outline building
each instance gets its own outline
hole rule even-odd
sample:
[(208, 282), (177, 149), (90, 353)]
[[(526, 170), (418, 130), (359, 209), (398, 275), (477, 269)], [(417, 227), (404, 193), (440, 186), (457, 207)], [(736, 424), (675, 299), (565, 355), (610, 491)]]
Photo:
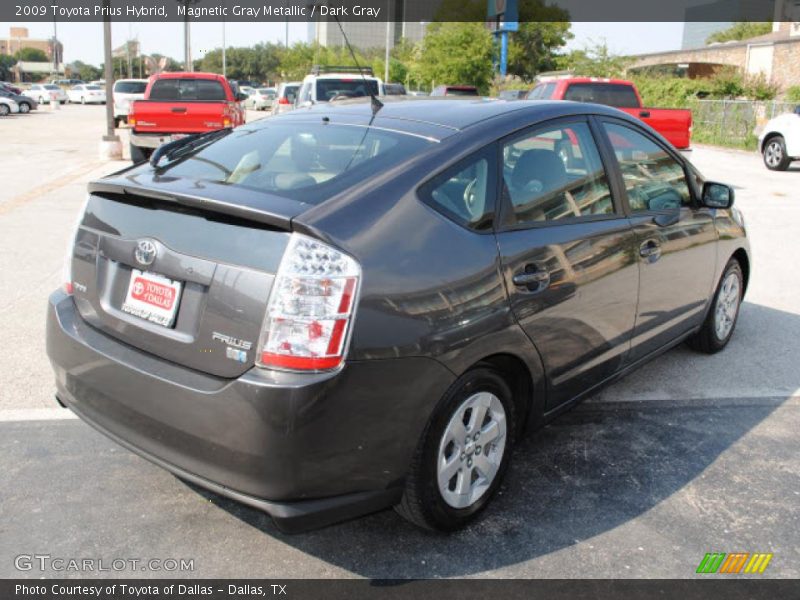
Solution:
[(722, 67), (732, 67), (749, 76), (763, 76), (767, 82), (775, 84), (782, 92), (792, 86), (800, 85), (800, 22), (781, 21), (775, 22), (771, 33), (742, 41), (734, 41), (697, 48), (647, 54), (631, 57), (633, 61), (627, 71), (648, 70), (658, 70), (686, 76), (691, 78), (709, 76)]
[[(391, 49), (404, 38), (414, 42), (422, 40), (424, 36), (426, 24), (413, 22), (396, 22), (380, 23), (354, 22), (342, 22), (342, 26), (351, 45), (355, 48), (363, 49), (374, 48), (385, 48), (388, 28), (389, 44)], [(334, 20), (309, 23), (309, 42), (317, 42), (324, 47), (345, 47), (345, 42), (339, 27)]]
[(29, 29), (22, 27), (10, 27), (9, 34), (7, 37), (0, 38), (0, 55), (13, 55), (22, 49), (29, 48), (41, 50), (47, 55), (49, 61), (52, 63), (54, 58), (59, 65), (63, 62), (63, 46), (61, 42), (55, 41), (55, 46), (56, 52), (54, 55), (54, 39), (34, 39), (29, 37)]
[(684, 23), (681, 48), (686, 49), (699, 48), (706, 45), (706, 40), (713, 34), (730, 28), (735, 23), (731, 22), (708, 22), (688, 21)]

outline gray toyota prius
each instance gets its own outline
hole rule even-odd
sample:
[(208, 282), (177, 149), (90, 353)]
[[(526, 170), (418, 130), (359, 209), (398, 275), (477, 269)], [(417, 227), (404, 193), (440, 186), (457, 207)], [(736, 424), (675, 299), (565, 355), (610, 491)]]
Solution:
[(500, 484), (520, 434), (540, 426), (606, 384), (682, 341), (707, 354), (722, 350), (732, 337), (751, 268), (744, 222), (729, 186), (708, 181), (651, 128), (612, 108), (566, 102), (406, 99), (381, 103), (366, 98), (298, 110), (241, 127), (170, 142), (147, 162), (91, 183), (65, 267), (64, 286), (49, 298), (46, 347), (55, 371), (58, 399), (100, 432), (183, 479), (268, 513), (284, 531), (300, 531), (389, 507), (425, 529), (452, 530), (467, 524), (488, 504)]

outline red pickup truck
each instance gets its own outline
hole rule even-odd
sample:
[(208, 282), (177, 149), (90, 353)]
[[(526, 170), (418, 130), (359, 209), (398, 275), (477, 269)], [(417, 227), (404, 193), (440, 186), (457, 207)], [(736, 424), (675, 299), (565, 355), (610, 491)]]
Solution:
[(211, 73), (173, 72), (150, 76), (143, 100), (137, 100), (132, 103), (128, 117), (128, 123), (132, 129), (130, 139), (131, 159), (136, 163), (146, 161), (153, 150), (162, 144), (193, 134), (202, 133), (219, 129), (236, 127), (245, 123), (245, 110), (241, 103), (246, 97), (235, 84), (226, 80), (223, 76)]
[(687, 109), (667, 109), (643, 107), (638, 90), (632, 82), (623, 80), (592, 78), (569, 77), (540, 82), (528, 95), (528, 99), (537, 100), (566, 100), (595, 103), (615, 107), (645, 122), (658, 132), (678, 149), (686, 149), (690, 147), (692, 127), (692, 112)]

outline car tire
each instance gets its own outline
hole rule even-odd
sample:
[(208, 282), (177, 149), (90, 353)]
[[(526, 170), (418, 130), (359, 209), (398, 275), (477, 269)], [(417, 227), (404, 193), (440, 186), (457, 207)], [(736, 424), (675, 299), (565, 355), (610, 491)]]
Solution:
[(26, 114), (30, 112), (31, 108), (30, 104), (26, 102), (20, 102), (19, 105), (19, 112), (22, 114)]
[(134, 164), (144, 163), (148, 160), (152, 151), (151, 149), (145, 148), (140, 147), (130, 143), (130, 151), (131, 159)]
[(762, 154), (765, 166), (770, 170), (777, 171), (783, 171), (787, 170), (791, 162), (791, 158), (787, 154), (785, 142), (784, 138), (779, 135), (775, 135), (765, 140)]
[(727, 264), (719, 283), (712, 302), (705, 320), (700, 330), (688, 340), (689, 346), (700, 352), (708, 354), (714, 354), (724, 349), (733, 335), (737, 322), (744, 290), (744, 279), (741, 265), (737, 259), (733, 258)]
[[(510, 387), (499, 373), (490, 367), (476, 367), (458, 378), (438, 404), (418, 444), (406, 480), (401, 502), (395, 508), (400, 515), (422, 528), (437, 531), (452, 531), (463, 527), (475, 518), (488, 504), (500, 485), (508, 466), (513, 446), (515, 427), (515, 408)], [(484, 413), (482, 424), (475, 422)]]
[(0, 116), (8, 116), (10, 113), (10, 109), (8, 105), (4, 104), (0, 104)]

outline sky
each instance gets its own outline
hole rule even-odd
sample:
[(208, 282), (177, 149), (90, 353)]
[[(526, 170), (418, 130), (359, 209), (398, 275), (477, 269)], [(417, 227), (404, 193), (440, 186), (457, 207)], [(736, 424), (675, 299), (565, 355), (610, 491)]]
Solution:
[[(662, 22), (658, 23), (583, 23), (572, 23), (572, 31), (575, 37), (568, 45), (569, 49), (581, 48), (594, 42), (606, 41), (611, 51), (620, 54), (635, 54), (675, 49), (680, 47), (683, 23)], [(122, 45), (127, 38), (139, 38), (143, 54), (157, 53), (181, 60), (183, 56), (183, 23), (128, 23), (118, 22), (112, 24), (112, 42), (114, 47)], [(103, 62), (102, 23), (58, 23), (58, 37), (64, 46), (64, 58), (67, 63), (77, 60), (97, 65)], [(284, 42), (286, 26), (282, 23), (237, 23), (225, 23), (225, 38), (228, 46), (250, 46), (260, 42)], [(222, 46), (223, 27), (221, 23), (192, 23), (192, 59), (201, 58), (205, 52)], [(53, 23), (0, 23), (0, 36), (6, 36), (10, 26), (28, 27), (31, 38), (50, 38), (53, 34)], [(289, 24), (289, 42), (307, 41), (307, 22), (294, 22)]]

